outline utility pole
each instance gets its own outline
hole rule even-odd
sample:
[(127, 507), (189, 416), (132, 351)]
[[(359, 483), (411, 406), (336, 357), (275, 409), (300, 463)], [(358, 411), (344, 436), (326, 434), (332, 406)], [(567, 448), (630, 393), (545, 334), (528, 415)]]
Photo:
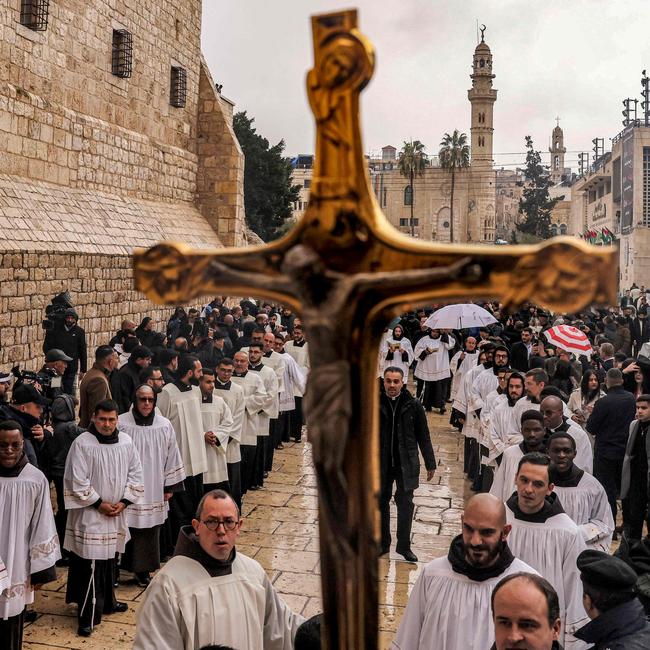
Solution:
[(642, 92), (641, 92), (643, 99), (641, 106), (643, 111), (644, 117), (644, 125), (649, 127), (650, 123), (650, 78), (647, 76), (645, 68), (642, 72), (642, 80), (641, 78)]
[(623, 126), (627, 127), (631, 124), (636, 124), (637, 116), (637, 111), (638, 99), (630, 98), (626, 98), (623, 102), (624, 107), (625, 107), (622, 113), (624, 117), (623, 122)]

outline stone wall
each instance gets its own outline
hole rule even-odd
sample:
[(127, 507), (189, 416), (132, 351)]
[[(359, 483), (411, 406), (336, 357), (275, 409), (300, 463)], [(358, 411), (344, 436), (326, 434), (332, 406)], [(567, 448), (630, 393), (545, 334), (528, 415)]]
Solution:
[[(173, 308), (154, 306), (133, 288), (131, 258), (127, 255), (91, 255), (79, 253), (36, 253), (32, 251), (14, 251), (0, 254), (0, 367), (4, 372), (17, 363), (27, 369), (38, 370), (43, 362), (42, 346), (44, 335), (41, 323), (45, 316), (45, 308), (56, 294), (69, 289), (80, 318), (79, 324), (86, 330), (90, 364), (94, 350), (98, 345), (107, 343), (126, 317), (138, 323), (146, 314), (154, 319), (156, 331), (164, 331)], [(195, 304), (206, 304), (208, 298)]]

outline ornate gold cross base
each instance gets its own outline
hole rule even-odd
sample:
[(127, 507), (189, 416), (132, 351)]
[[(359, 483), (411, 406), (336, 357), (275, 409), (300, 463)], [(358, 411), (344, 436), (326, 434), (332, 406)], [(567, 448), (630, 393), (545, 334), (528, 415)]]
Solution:
[(402, 236), (389, 225), (371, 193), (362, 147), (359, 120), (359, 94), (371, 78), (375, 60), (372, 45), (358, 32), (356, 10), (312, 17), (315, 63), (307, 78), (308, 93), (317, 128), (315, 167), (309, 206), (302, 220), (286, 237), (269, 245), (239, 249), (193, 251), (181, 244), (164, 243), (134, 255), (136, 287), (156, 303), (179, 304), (205, 294), (256, 295), (288, 305), (300, 313), (310, 342), (311, 372), (304, 404), (319, 489), (321, 566), (326, 648), (346, 650), (377, 649), (378, 591), (378, 397), (376, 387), (376, 366), (378, 339), (386, 323), (405, 306), (429, 301), (448, 302), (495, 298), (511, 309), (531, 297), (538, 304), (560, 312), (574, 311), (594, 302), (612, 304), (616, 299), (616, 250), (595, 248), (577, 239), (559, 238), (538, 246), (464, 246), (427, 243)]

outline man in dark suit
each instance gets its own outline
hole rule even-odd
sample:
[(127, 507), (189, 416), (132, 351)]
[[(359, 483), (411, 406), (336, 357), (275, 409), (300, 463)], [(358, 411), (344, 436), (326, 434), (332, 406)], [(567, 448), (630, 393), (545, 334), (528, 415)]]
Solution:
[(636, 402), (634, 395), (623, 388), (623, 375), (619, 369), (613, 367), (607, 371), (605, 381), (608, 394), (597, 401), (586, 424), (587, 431), (595, 437), (594, 460), (594, 470), (593, 475), (603, 486), (607, 494), (615, 522), (617, 509), (616, 501), (621, 488), (621, 478), (630, 425), (635, 418)]
[(633, 354), (637, 356), (643, 344), (650, 341), (650, 322), (647, 317), (647, 308), (643, 307), (637, 312), (637, 317), (633, 319), (630, 328), (633, 346)]
[(648, 463), (650, 455), (650, 438), (648, 431), (650, 424), (650, 395), (640, 395), (636, 401), (636, 418), (630, 425), (622, 472), (621, 491), (621, 498), (623, 502), (624, 529), (629, 540), (641, 540), (644, 520), (650, 519), (648, 515)]
[(521, 340), (512, 345), (510, 351), (510, 363), (511, 367), (523, 373), (527, 372), (530, 368), (530, 358), (532, 347), (533, 330), (529, 327), (525, 327), (521, 332)]

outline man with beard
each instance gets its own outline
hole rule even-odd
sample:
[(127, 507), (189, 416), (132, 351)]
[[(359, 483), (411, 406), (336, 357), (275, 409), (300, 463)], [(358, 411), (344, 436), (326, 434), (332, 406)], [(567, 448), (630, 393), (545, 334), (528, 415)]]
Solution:
[(550, 459), (543, 453), (528, 453), (520, 459), (516, 477), (516, 491), (506, 502), (506, 512), (508, 523), (512, 525), (509, 542), (513, 554), (531, 566), (550, 582), (558, 594), (562, 624), (560, 639), (567, 649), (585, 649), (586, 645), (572, 637), (574, 632), (588, 621), (583, 605), (576, 561), (579, 555), (586, 547), (582, 533), (578, 527), (564, 511), (550, 481)]
[(34, 588), (39, 588), (43, 584), (56, 580), (55, 562), (61, 557), (50, 497), (48, 481), (41, 471), (29, 463), (24, 451), (22, 430), (20, 424), (15, 421), (7, 420), (0, 423), (0, 569), (4, 569), (4, 576), (0, 570), (0, 645), (5, 650), (20, 650), (22, 643), (25, 606), (34, 601)]
[(78, 436), (73, 442), (66, 460), (64, 480), (65, 500), (68, 516), (64, 546), (70, 553), (66, 601), (78, 605), (78, 635), (86, 637), (90, 636), (94, 627), (100, 623), (103, 614), (128, 611), (127, 604), (116, 600), (114, 590), (115, 562), (116, 555), (123, 552), (130, 535), (125, 510), (128, 505), (140, 503), (144, 495), (140, 458), (131, 438), (117, 429), (118, 417), (117, 404), (110, 399), (97, 404), (89, 430)]
[(232, 382), (232, 377), (234, 369), (234, 363), (232, 359), (224, 358), (219, 363), (216, 370), (216, 379), (214, 389), (217, 393), (226, 403), (230, 409), (233, 422), (226, 450), (226, 460), (230, 493), (238, 508), (241, 508), (241, 455), (240, 446), (245, 417), (245, 395), (242, 387)]
[(380, 470), (381, 484), (380, 505), (381, 527), (381, 554), (389, 553), (391, 543), (389, 503), (393, 495), (393, 484), (396, 484), (395, 501), (397, 508), (397, 552), (410, 562), (418, 562), (410, 547), (410, 535), (414, 509), (413, 494), (419, 483), (419, 465), (418, 447), (424, 459), (428, 482), (433, 478), (436, 463), (425, 414), (422, 406), (405, 387), (401, 368), (389, 367), (384, 371), (384, 389), (380, 397)]
[(165, 382), (161, 368), (157, 366), (149, 366), (140, 372), (139, 377), (140, 384), (146, 384), (153, 388), (154, 392), (157, 394), (161, 392), (165, 384)]
[(547, 443), (548, 453), (552, 463), (550, 473), (551, 481), (565, 511), (579, 527), (588, 548), (609, 552), (614, 530), (614, 523), (606, 494), (601, 484), (590, 474), (586, 472), (574, 463), (576, 456), (576, 442), (568, 432), (560, 431), (551, 435)]
[(165, 385), (157, 399), (157, 405), (161, 415), (171, 422), (181, 454), (186, 475), (184, 491), (175, 493), (170, 500), (170, 521), (172, 540), (176, 538), (181, 527), (190, 524), (199, 501), (203, 495), (203, 474), (207, 469), (207, 460), (201, 409), (202, 400), (199, 385), (202, 372), (198, 357), (187, 355), (180, 359), (177, 373), (178, 379), (173, 383)]
[(439, 409), (440, 414), (444, 414), (447, 382), (451, 375), (449, 364), (449, 351), (453, 349), (455, 342), (454, 338), (450, 336), (448, 332), (437, 329), (431, 329), (428, 336), (420, 339), (416, 345), (414, 352), (417, 363), (414, 373), (417, 383), (417, 394), (426, 411), (430, 411), (434, 408)]
[(490, 418), (487, 440), (489, 462), (495, 461), (497, 466), (501, 464), (502, 456), (506, 449), (521, 442), (523, 436), (518, 432), (519, 426), (515, 419), (514, 406), (524, 393), (524, 376), (517, 372), (512, 372), (507, 380), (505, 394), (507, 399), (496, 406)]
[[(450, 371), (452, 375), (450, 398), (453, 404), (455, 400), (463, 380), (468, 371), (476, 366), (478, 358), (478, 351), (476, 348), (476, 337), (468, 336), (465, 340), (462, 350), (457, 351), (450, 361)], [(450, 422), (453, 426), (457, 425), (458, 411), (452, 407), (452, 413)]]
[(241, 491), (243, 496), (253, 485), (253, 480), (255, 465), (255, 458), (258, 441), (259, 419), (259, 413), (263, 410), (267, 397), (263, 382), (258, 373), (249, 371), (249, 361), (248, 352), (243, 349), (234, 354), (234, 372), (231, 381), (243, 388), (245, 400), (245, 413), (240, 446), (241, 460)]
[(535, 452), (545, 452), (545, 430), (543, 424), (543, 417), (538, 411), (530, 410), (522, 414), (521, 428), (523, 440), (519, 444), (509, 447), (503, 454), (502, 461), (495, 474), (490, 493), (505, 501), (509, 498), (515, 488), (516, 476), (520, 460), (524, 455)]
[(576, 444), (577, 453), (575, 461), (579, 468), (591, 474), (593, 471), (593, 454), (590, 440), (586, 432), (574, 421), (568, 418), (563, 415), (563, 403), (560, 398), (553, 396), (547, 396), (541, 401), (540, 408), (540, 412), (543, 416), (547, 440), (553, 433), (560, 432), (566, 432), (570, 434)]
[(494, 629), (489, 610), (485, 605), (495, 585), (505, 576), (521, 572), (536, 572), (513, 555), (507, 542), (511, 526), (507, 524), (504, 504), (492, 495), (481, 494), (473, 497), (467, 503), (462, 518), (462, 533), (453, 540), (447, 556), (437, 558), (425, 566), (413, 588), (397, 634), (391, 648), (395, 650), (418, 650), (425, 647), (437, 650), (486, 650), (494, 642)]
[(380, 350), (380, 358), (381, 364), (380, 369), (382, 378), (385, 369), (389, 367), (397, 367), (402, 369), (406, 385), (408, 381), (410, 367), (414, 359), (413, 353), (413, 349), (409, 340), (405, 337), (403, 327), (399, 324), (395, 326), (390, 334), (384, 338)]
[(134, 401), (129, 412), (120, 415), (118, 421), (119, 430), (130, 437), (140, 457), (143, 473), (144, 495), (141, 502), (127, 506), (126, 517), (131, 538), (127, 544), (121, 562), (121, 568), (134, 573), (138, 586), (146, 587), (150, 581), (150, 573), (160, 568), (160, 531), (168, 515), (168, 502), (174, 493), (184, 490), (185, 471), (172, 424), (168, 419), (156, 413), (155, 406), (157, 396), (152, 387), (142, 383), (135, 391)]

